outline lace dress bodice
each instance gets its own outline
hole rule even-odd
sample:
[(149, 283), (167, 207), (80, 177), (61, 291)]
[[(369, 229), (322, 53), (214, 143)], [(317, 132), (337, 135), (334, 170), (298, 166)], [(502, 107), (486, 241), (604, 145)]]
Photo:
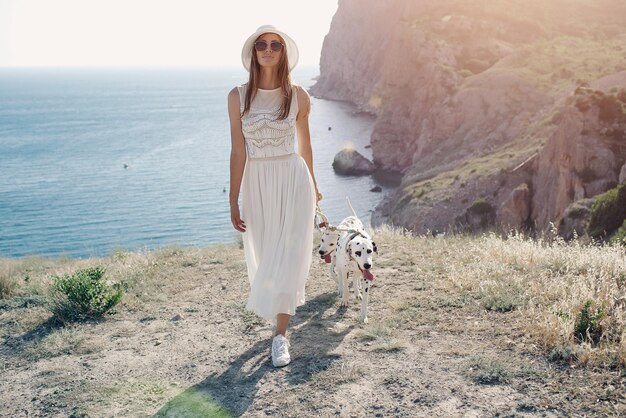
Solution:
[[(282, 156), (294, 153), (294, 145), (296, 129), (296, 118), (298, 111), (297, 93), (294, 86), (290, 111), (286, 119), (282, 120), (278, 118), (283, 97), (281, 89), (265, 90), (259, 89), (252, 103), (249, 112), (242, 116), (242, 129), (245, 140), (248, 158), (265, 158)], [(241, 106), (240, 110), (243, 114), (247, 85), (238, 86)]]

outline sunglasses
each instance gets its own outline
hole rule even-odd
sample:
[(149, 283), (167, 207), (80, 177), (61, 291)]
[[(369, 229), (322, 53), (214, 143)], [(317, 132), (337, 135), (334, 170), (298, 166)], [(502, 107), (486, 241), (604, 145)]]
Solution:
[[(268, 46), (268, 42), (266, 41), (260, 40), (262, 41), (256, 41), (254, 44), (255, 50), (260, 52), (266, 50)], [(281, 51), (283, 48), (283, 44), (277, 41), (270, 41), (269, 45), (272, 51), (277, 52)]]

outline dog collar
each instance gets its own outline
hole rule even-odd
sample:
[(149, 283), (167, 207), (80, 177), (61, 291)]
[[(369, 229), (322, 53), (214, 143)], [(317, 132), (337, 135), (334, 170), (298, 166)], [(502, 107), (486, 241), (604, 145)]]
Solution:
[[(358, 231), (353, 231), (355, 232), (352, 232), (347, 241), (348, 242), (354, 239), (355, 237), (360, 235), (361, 236), (365, 238), (362, 233)], [(349, 253), (348, 247), (346, 244), (346, 253)]]

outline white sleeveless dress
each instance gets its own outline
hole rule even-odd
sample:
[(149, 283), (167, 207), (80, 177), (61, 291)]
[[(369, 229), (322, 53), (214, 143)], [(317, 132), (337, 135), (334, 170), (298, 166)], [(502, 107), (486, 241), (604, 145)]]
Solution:
[[(258, 90), (248, 113), (242, 117), (242, 129), (246, 144), (247, 158), (242, 181), (242, 218), (247, 226), (243, 235), (243, 244), (251, 290), (246, 307), (258, 315), (275, 323), (277, 313), (295, 314), (296, 308), (305, 303), (305, 287), (312, 259), (314, 217), (316, 200), (314, 184), (305, 161), (294, 149), (298, 108), (297, 93), (294, 86), (289, 116), (283, 120), (278, 119), (282, 97), (281, 89), (267, 90)], [(247, 84), (238, 87), (242, 113), (244, 106)]]

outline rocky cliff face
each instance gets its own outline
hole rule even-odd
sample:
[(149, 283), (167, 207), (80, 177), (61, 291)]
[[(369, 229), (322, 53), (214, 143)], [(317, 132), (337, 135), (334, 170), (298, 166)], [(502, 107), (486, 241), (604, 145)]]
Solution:
[[(607, 94), (597, 90), (579, 88), (567, 101), (566, 106), (559, 117), (558, 128), (539, 153), (533, 175), (533, 182), (537, 188), (532, 198), (532, 218), (540, 225), (546, 225), (549, 221), (560, 220), (566, 208), (575, 201), (596, 196), (617, 185), (621, 169), (626, 161), (626, 115), (623, 110), (626, 103), (626, 92), (619, 95)], [(622, 81), (626, 83), (626, 72)]]
[[(449, 0), (434, 2), (426, 0), (341, 0), (322, 51), (320, 81), (310, 90), (315, 96), (351, 101), (364, 110), (378, 115), (371, 139), (374, 161), (379, 168), (404, 173), (403, 186), (376, 210), (374, 223), (386, 220), (418, 231), (446, 229), (472, 219), (473, 202), (480, 198), (493, 206), (494, 223), (544, 226), (551, 221), (558, 221), (566, 207), (575, 200), (597, 195), (617, 183), (626, 155), (616, 132), (623, 128), (617, 106), (608, 120), (598, 91), (625, 87), (626, 72), (626, 4), (615, 0), (583, 1)], [(577, 88), (590, 82), (592, 89), (587, 91)], [(622, 102), (614, 93), (614, 104)]]

